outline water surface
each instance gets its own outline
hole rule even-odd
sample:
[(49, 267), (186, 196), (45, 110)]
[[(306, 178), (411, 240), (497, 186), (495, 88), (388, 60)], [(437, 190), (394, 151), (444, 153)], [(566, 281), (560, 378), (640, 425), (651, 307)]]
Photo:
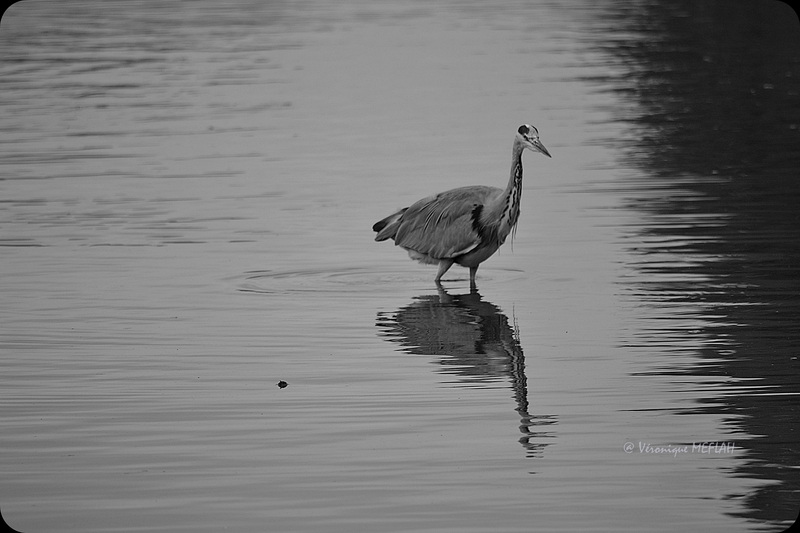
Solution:
[[(0, 385), (0, 507), (8, 524), (21, 531), (477, 531), (782, 531), (797, 515), (797, 480), (798, 216), (798, 26), (778, 4), (557, 2), (535, 4), (320, 2), (65, 2), (26, 0), (11, 7), (0, 22), (2, 117), (0, 124)], [(435, 271), (414, 263), (389, 243), (375, 243), (370, 228), (376, 220), (428, 194), (469, 183), (502, 186), (508, 177), (513, 132), (525, 122), (536, 125), (553, 159), (525, 153), (525, 191), (517, 235), (478, 270), (478, 290), (470, 290), (467, 270), (453, 267), (441, 289), (432, 282)]]

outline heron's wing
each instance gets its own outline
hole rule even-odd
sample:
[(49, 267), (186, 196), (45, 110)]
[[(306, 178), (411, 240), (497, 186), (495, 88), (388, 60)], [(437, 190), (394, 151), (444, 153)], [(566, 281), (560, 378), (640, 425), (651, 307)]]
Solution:
[(395, 236), (396, 244), (405, 248), (416, 251), (436, 259), (448, 259), (464, 254), (477, 247), (481, 242), (481, 237), (477, 230), (476, 220), (487, 200), (502, 193), (500, 189), (492, 187), (472, 186), (450, 190), (421, 200), (409, 207), (403, 215)]
[(394, 238), (403, 216), (403, 215), (407, 209), (406, 207), (398, 212), (391, 215), (374, 224), (373, 229), (377, 234), (375, 238), (376, 241), (383, 241), (390, 238)]

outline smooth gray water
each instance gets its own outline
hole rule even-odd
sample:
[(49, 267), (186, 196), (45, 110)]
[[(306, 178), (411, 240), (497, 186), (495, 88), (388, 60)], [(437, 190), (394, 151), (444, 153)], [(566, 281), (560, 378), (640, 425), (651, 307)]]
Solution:
[[(453, 2), (115, 2), (25, 0), (8, 9), (0, 24), (0, 507), (6, 521), (21, 532), (208, 531), (352, 532), (781, 531), (797, 517), (799, 288), (800, 77), (796, 20), (777, 3), (671, 2)], [(526, 153), (522, 214), (516, 236), (478, 270), (478, 290), (470, 292), (466, 270), (454, 267), (440, 290), (432, 283), (435, 270), (412, 262), (390, 243), (373, 243), (372, 223), (428, 194), (469, 183), (501, 186), (507, 181), (514, 130), (525, 121), (537, 126), (553, 159)]]

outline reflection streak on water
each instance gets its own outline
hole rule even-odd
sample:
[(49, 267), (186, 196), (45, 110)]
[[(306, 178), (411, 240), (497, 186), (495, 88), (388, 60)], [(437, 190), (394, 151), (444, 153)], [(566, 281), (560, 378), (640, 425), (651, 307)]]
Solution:
[(520, 440), (529, 457), (542, 457), (544, 449), (555, 435), (552, 430), (545, 427), (558, 423), (556, 415), (530, 415), (525, 358), (520, 344), (518, 331), (511, 327), (507, 316), (491, 303), (484, 300), (476, 289), (464, 294), (451, 295), (443, 287), (439, 287), (437, 295), (421, 295), (411, 304), (391, 313), (379, 312), (376, 325), (381, 331), (380, 335), (390, 341), (399, 344), (404, 352), (417, 355), (438, 356), (439, 371), (444, 374), (457, 376), (459, 384), (485, 385), (504, 377), (509, 379), (517, 405), (516, 410), (521, 417), (520, 431), (524, 435)]

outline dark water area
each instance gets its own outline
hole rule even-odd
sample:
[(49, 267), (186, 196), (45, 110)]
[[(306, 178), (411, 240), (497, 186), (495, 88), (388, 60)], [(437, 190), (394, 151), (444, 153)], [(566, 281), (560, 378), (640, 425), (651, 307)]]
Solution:
[(647, 331), (648, 338), (634, 339), (642, 347), (694, 343), (700, 359), (691, 367), (671, 366), (668, 357), (656, 372), (676, 376), (712, 376), (738, 383), (730, 393), (711, 394), (685, 413), (714, 413), (727, 417), (730, 427), (754, 436), (745, 443), (749, 460), (736, 469), (737, 474), (776, 481), (746, 498), (747, 510), (740, 514), (756, 520), (792, 520), (798, 516), (800, 454), (795, 443), (800, 431), (797, 400), (800, 393), (800, 162), (800, 28), (796, 12), (781, 2), (677, 2), (650, 2), (635, 7), (613, 4), (603, 16), (610, 30), (598, 42), (619, 74), (595, 81), (630, 105), (616, 110), (616, 119), (629, 127), (625, 140), (606, 140), (621, 150), (620, 162), (630, 170), (623, 186), (642, 193), (628, 196), (628, 206), (642, 214), (643, 224), (631, 233), (632, 266), (648, 281), (635, 281), (628, 288), (642, 306), (655, 309), (694, 308), (705, 324), (687, 327), (684, 316), (666, 315)]

